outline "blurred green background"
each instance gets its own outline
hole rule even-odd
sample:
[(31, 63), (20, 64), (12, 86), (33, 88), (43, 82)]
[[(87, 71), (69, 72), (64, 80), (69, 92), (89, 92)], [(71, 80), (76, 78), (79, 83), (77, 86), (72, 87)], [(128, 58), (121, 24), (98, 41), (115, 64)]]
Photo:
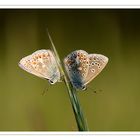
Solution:
[[(24, 9), (11, 10), (5, 9), (0, 11), (0, 130), (3, 131), (78, 131), (67, 91), (64, 83), (58, 83), (49, 87), (48, 82), (32, 75), (24, 71), (18, 67), (18, 63), (21, 58), (32, 53), (37, 50), (42, 48), (46, 49), (50, 48), (50, 43), (46, 31), (46, 26), (48, 28), (62, 60), (66, 55), (75, 50), (82, 49), (90, 53), (99, 53), (109, 57), (109, 62), (106, 67), (88, 86), (93, 89), (93, 90), (79, 91), (77, 93), (86, 118), (91, 131), (140, 131), (140, 48), (140, 10), (115, 10), (87, 9), (83, 10), (65, 9), (34, 9), (30, 10)], [(44, 97), (41, 95), (46, 85), (49, 89)], [(94, 90), (102, 90), (101, 94), (93, 94)]]

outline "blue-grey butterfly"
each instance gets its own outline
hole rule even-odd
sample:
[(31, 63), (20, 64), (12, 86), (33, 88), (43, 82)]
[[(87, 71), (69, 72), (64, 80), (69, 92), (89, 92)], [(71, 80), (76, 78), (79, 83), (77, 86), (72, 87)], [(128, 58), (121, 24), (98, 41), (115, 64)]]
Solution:
[(60, 81), (60, 72), (55, 58), (54, 54), (51, 50), (47, 50), (43, 49), (44, 50), (39, 50), (30, 55), (25, 57), (20, 60), (19, 65), (21, 68), (28, 72), (41, 78), (44, 78), (48, 80), (50, 84), (53, 84)]
[(86, 51), (82, 50), (76, 50), (68, 55), (64, 60), (64, 62), (65, 68), (68, 74), (68, 76), (74, 88), (79, 89), (85, 90), (86, 89), (86, 85), (91, 81), (101, 72), (108, 62), (108, 58), (106, 56), (99, 54), (88, 54)]

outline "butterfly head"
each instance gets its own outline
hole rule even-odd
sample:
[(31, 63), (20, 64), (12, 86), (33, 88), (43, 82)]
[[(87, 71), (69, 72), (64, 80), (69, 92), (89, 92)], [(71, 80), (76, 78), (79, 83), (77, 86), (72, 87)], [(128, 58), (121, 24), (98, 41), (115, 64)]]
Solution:
[(87, 89), (86, 85), (81, 84), (83, 83), (77, 82), (78, 83), (73, 82), (72, 84), (74, 87), (75, 88), (78, 90), (86, 90)]
[(57, 73), (54, 73), (52, 77), (48, 80), (49, 83), (53, 85), (54, 84), (57, 82), (58, 82), (59, 78)]
[(86, 90), (88, 88), (86, 86), (82, 86), (81, 90)]
[(51, 80), (48, 80), (50, 84), (53, 84), (51, 85), (55, 84), (55, 82)]

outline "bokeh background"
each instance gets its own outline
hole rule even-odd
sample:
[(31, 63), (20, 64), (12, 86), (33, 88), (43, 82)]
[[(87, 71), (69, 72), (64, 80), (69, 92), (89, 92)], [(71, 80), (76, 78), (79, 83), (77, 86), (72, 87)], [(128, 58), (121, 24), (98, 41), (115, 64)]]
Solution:
[[(44, 9), (18, 9), (16, 10), (4, 9), (0, 11), (0, 130), (3, 131), (78, 131), (67, 91), (64, 83), (58, 83), (49, 87), (48, 82), (32, 75), (24, 71), (18, 67), (18, 63), (21, 58), (34, 52), (39, 49), (46, 49), (50, 48), (50, 42), (46, 33), (46, 28), (47, 26), (55, 44), (58, 52), (62, 60), (66, 55), (75, 50), (82, 49), (90, 53), (99, 53), (109, 57), (109, 62), (105, 69), (88, 85), (92, 90), (88, 88), (86, 91), (79, 91), (77, 92), (83, 111), (88, 123), (90, 131), (140, 131), (140, 10), (128, 10), (112, 9), (108, 10), (94, 9)], [(41, 95), (45, 87), (49, 88), (45, 96)], [(101, 95), (98, 91), (97, 94), (93, 93), (94, 90), (99, 91), (102, 90)]]

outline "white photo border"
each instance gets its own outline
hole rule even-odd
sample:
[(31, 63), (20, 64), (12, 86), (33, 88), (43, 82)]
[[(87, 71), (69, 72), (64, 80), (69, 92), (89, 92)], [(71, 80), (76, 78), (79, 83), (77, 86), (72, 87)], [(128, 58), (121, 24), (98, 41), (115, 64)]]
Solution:
[[(140, 0), (96, 0), (98, 1), (90, 0), (81, 0), (77, 3), (76, 0), (66, 1), (68, 0), (38, 0), (40, 1), (34, 0), (26, 0), (22, 1), (18, 0), (3, 0), (5, 1), (0, 1), (0, 9), (48, 9), (82, 9), (80, 8), (86, 9), (90, 8), (91, 9), (133, 9), (137, 8), (138, 10), (140, 7)], [(0, 139), (5, 140), (9, 140), (7, 139), (14, 140), (23, 140), (27, 139), (33, 140), (37, 140), (39, 139), (44, 140), (48, 139), (49, 140), (71, 140), (75, 138), (82, 140), (88, 140), (86, 139), (92, 140), (90, 139), (97, 140), (103, 140), (101, 139), (108, 140), (117, 140), (121, 138), (123, 138), (123, 140), (128, 140), (132, 139), (139, 140), (140, 138), (140, 132), (114, 132), (103, 131), (103, 132), (55, 132), (42, 132), (36, 131), (32, 132), (26, 131), (28, 132), (12, 131), (14, 132), (11, 131), (7, 132), (0, 132)]]
[(72, 6), (76, 7), (83, 6), (137, 6), (139, 5), (140, 7), (140, 1), (138, 0), (2, 0), (4, 1), (0, 1), (0, 5), (3, 6), (58, 6), (56, 7), (63, 6), (69, 6), (73, 7)]

